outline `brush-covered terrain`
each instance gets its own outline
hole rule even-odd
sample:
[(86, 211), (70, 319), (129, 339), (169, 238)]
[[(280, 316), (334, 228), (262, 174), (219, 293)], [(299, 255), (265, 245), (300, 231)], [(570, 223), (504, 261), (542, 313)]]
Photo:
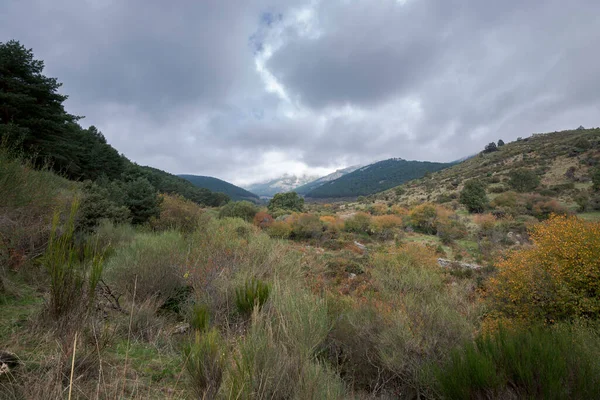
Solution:
[[(209, 202), (175, 176), (125, 161), (112, 175), (79, 176), (70, 171), (92, 171), (64, 137), (66, 127), (89, 150), (90, 132), (70, 123), (40, 124), (32, 113), (54, 108), (53, 118), (66, 118), (60, 97), (31, 97), (30, 107), (18, 108), (27, 95), (11, 97), (11, 91), (29, 82), (56, 94), (55, 81), (44, 81), (40, 69), (19, 77), (0, 74), (0, 85), (16, 117), (1, 120), (0, 185), (0, 399), (232, 399), (591, 399), (600, 398), (600, 226), (597, 213), (600, 182), (598, 130), (587, 130), (540, 135), (501, 146), (442, 171), (352, 203), (308, 204), (294, 192), (276, 194), (265, 208), (247, 201), (229, 201), (207, 190)], [(14, 43), (0, 47), (14, 63), (38, 67), (31, 54)], [(26, 71), (1, 64), (0, 71)], [(111, 153), (97, 134), (99, 149)], [(103, 165), (103, 157), (89, 158)]]

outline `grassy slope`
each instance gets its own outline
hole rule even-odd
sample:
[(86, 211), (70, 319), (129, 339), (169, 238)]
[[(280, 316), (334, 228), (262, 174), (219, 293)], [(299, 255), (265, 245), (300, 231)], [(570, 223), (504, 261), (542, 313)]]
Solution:
[(257, 195), (237, 186), (225, 181), (212, 177), (192, 175), (179, 175), (180, 177), (192, 182), (195, 186), (208, 189), (214, 192), (219, 192), (227, 194), (232, 200), (243, 200), (256, 201), (260, 198)]
[[(507, 144), (499, 151), (487, 154), (480, 154), (449, 168), (432, 174), (430, 178), (414, 180), (402, 185), (406, 192), (399, 196), (394, 189), (378, 194), (376, 198), (413, 203), (428, 201), (434, 201), (441, 195), (458, 195), (465, 181), (472, 179), (477, 179), (488, 183), (488, 194), (491, 199), (496, 196), (489, 190), (499, 186), (505, 186), (510, 172), (518, 168), (534, 169), (541, 177), (541, 186), (550, 189), (554, 187), (557, 193), (552, 196), (570, 208), (575, 208), (574, 197), (578, 191), (587, 189), (592, 185), (589, 175), (590, 165), (600, 161), (600, 129), (588, 129), (539, 134)], [(591, 146), (588, 150), (577, 147), (577, 142), (582, 138), (586, 139)], [(570, 180), (564, 175), (570, 167), (575, 167), (575, 180)], [(574, 182), (575, 189), (561, 188), (560, 185)], [(501, 181), (494, 183), (489, 182), (497, 179)]]

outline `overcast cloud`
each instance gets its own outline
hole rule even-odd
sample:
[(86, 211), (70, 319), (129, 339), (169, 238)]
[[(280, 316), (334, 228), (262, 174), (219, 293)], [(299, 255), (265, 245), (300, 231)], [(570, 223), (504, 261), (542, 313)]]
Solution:
[(436, 161), (451, 161), (476, 152), (490, 141), (508, 141), (534, 133), (600, 125), (600, 23), (600, 2), (596, 0), (493, 1), (489, 0), (213, 0), (168, 2), (157, 0), (3, 0), (0, 9), (0, 41), (17, 39), (46, 63), (46, 74), (60, 79), (70, 113), (85, 115), (82, 125), (96, 125), (117, 149), (136, 162), (172, 172), (211, 175), (242, 185), (288, 173), (324, 174), (341, 167), (394, 157)]

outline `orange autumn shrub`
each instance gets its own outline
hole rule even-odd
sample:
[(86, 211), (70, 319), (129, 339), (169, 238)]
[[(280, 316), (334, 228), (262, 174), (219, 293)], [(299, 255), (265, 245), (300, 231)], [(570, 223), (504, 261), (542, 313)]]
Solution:
[(377, 216), (384, 215), (388, 212), (388, 207), (386, 204), (382, 203), (375, 203), (371, 208), (371, 213), (374, 215), (379, 215)]
[(393, 214), (401, 216), (408, 215), (409, 211), (408, 209), (399, 205), (394, 205), (391, 207), (391, 211)]
[(334, 232), (338, 232), (344, 229), (344, 222), (342, 219), (335, 216), (322, 216), (319, 218), (327, 230)]
[(274, 219), (271, 215), (266, 212), (262, 211), (260, 211), (255, 215), (253, 219), (253, 223), (254, 225), (264, 229), (269, 227), (273, 224), (274, 220)]
[(530, 321), (535, 320), (551, 323), (555, 321), (577, 318), (600, 318), (600, 222), (588, 222), (575, 217), (558, 216), (552, 215), (550, 219), (533, 227), (530, 233), (533, 246), (512, 253), (497, 265), (499, 271), (496, 277), (490, 280), (489, 289), (489, 296), (494, 305), (496, 316)]

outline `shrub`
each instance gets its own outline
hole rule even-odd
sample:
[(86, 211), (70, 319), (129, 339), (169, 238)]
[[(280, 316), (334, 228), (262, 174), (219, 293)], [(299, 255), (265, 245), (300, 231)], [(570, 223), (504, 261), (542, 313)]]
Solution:
[(598, 398), (600, 394), (600, 368), (597, 361), (600, 338), (596, 332), (580, 328), (566, 328), (552, 329), (535, 327), (527, 330), (522, 329), (511, 331), (502, 328), (492, 334), (478, 337), (475, 343), (467, 343), (453, 352), (449, 360), (440, 367), (434, 368), (439, 390), (445, 399), (500, 398), (504, 397), (558, 399), (581, 399)]
[(112, 200), (108, 189), (88, 181), (83, 186), (84, 195), (78, 215), (77, 227), (81, 230), (86, 231), (90, 231), (96, 228), (102, 220), (107, 220), (115, 224), (122, 224), (129, 223), (131, 219), (130, 211), (127, 207)]
[(393, 205), (391, 208), (391, 210), (393, 214), (401, 216), (408, 215), (409, 211), (408, 209), (399, 205)]
[(487, 234), (491, 232), (494, 228), (498, 219), (492, 214), (488, 213), (489, 214), (480, 214), (475, 216), (474, 219), (475, 224), (479, 227), (480, 232)]
[(463, 189), (460, 193), (460, 200), (461, 204), (465, 205), (470, 212), (478, 213), (482, 212), (487, 207), (488, 201), (485, 189), (485, 185), (479, 181), (471, 180), (466, 182)]
[(436, 234), (437, 232), (436, 224), (438, 215), (436, 207), (432, 204), (428, 203), (424, 203), (413, 208), (410, 213), (410, 218), (411, 224), (415, 230), (427, 234)]
[(252, 222), (255, 216), (258, 212), (258, 209), (256, 205), (248, 201), (238, 201), (236, 202), (230, 202), (223, 206), (219, 211), (219, 218), (240, 218), (247, 222)]
[(448, 218), (443, 218), (438, 221), (436, 225), (437, 235), (439, 237), (443, 244), (449, 244), (456, 240), (463, 239), (468, 235), (468, 231), (466, 225), (459, 220), (455, 218), (452, 219)]
[(294, 214), (290, 219), (290, 223), (292, 230), (292, 238), (303, 239), (318, 238), (322, 235), (323, 231), (323, 225), (319, 219), (318, 215), (310, 214)]
[(540, 179), (538, 175), (533, 170), (525, 169), (518, 169), (510, 172), (509, 175), (509, 181), (508, 183), (510, 187), (518, 192), (529, 192), (534, 190), (540, 183)]
[(335, 216), (323, 216), (319, 218), (320, 220), (328, 231), (336, 233), (344, 229), (344, 221), (341, 219)]
[(268, 228), (273, 224), (274, 220), (274, 218), (269, 214), (263, 211), (259, 211), (254, 217), (253, 220), (253, 224), (263, 229)]
[(544, 220), (548, 218), (553, 214), (559, 214), (564, 215), (568, 214), (568, 210), (557, 201), (557, 200), (543, 196), (530, 195), (525, 197), (525, 206), (529, 214), (535, 217), (540, 220)]
[(240, 314), (247, 316), (251, 314), (255, 307), (261, 308), (265, 304), (269, 297), (270, 287), (268, 284), (256, 279), (251, 279), (245, 283), (243, 287), (236, 289), (236, 295), (235, 300), (237, 309)]
[(150, 219), (150, 227), (156, 231), (178, 230), (187, 233), (194, 231), (197, 227), (203, 212), (199, 205), (179, 195), (171, 195), (161, 194), (160, 214), (158, 218), (154, 217)]
[(369, 233), (371, 217), (368, 213), (358, 212), (353, 215), (344, 221), (345, 227), (344, 229), (348, 232), (361, 233)]
[(370, 208), (370, 212), (374, 215), (385, 215), (388, 211), (388, 207), (386, 204), (382, 203), (374, 203)]
[(385, 240), (392, 239), (397, 232), (398, 228), (401, 228), (403, 224), (403, 221), (401, 217), (394, 215), (383, 215), (381, 216), (376, 216), (371, 219), (371, 227), (372, 232), (380, 238)]
[(130, 212), (132, 224), (137, 225), (146, 223), (153, 217), (160, 217), (160, 206), (161, 198), (158, 196), (158, 192), (146, 178), (138, 178), (138, 179), (124, 183), (125, 203)]
[(494, 306), (499, 314), (511, 318), (550, 322), (582, 317), (587, 318), (600, 318), (600, 281), (596, 278), (600, 273), (600, 223), (584, 221), (575, 217), (554, 216), (547, 221), (532, 228), (531, 235), (533, 246), (511, 253), (509, 257), (498, 263), (498, 274), (490, 282), (489, 294)]
[(600, 191), (600, 168), (597, 167), (592, 171), (591, 176), (593, 187), (592, 187), (594, 191)]
[(268, 229), (268, 233), (270, 237), (282, 239), (287, 239), (291, 236), (292, 232), (292, 228), (290, 224), (285, 221), (274, 221)]
[(169, 231), (157, 234), (145, 233), (138, 234), (135, 239), (129, 246), (118, 248), (108, 262), (106, 266), (106, 273), (109, 284), (119, 292), (129, 294), (131, 299), (135, 293), (135, 298), (142, 301), (154, 298), (163, 302), (176, 294), (185, 284), (183, 277), (183, 264), (185, 260), (185, 241), (180, 233), (173, 231)]
[(205, 399), (211, 399), (215, 398), (220, 388), (225, 368), (225, 358), (224, 351), (226, 348), (217, 328), (212, 329), (204, 332), (196, 331), (194, 342), (188, 345), (183, 347), (183, 355), (190, 386), (197, 398)]

